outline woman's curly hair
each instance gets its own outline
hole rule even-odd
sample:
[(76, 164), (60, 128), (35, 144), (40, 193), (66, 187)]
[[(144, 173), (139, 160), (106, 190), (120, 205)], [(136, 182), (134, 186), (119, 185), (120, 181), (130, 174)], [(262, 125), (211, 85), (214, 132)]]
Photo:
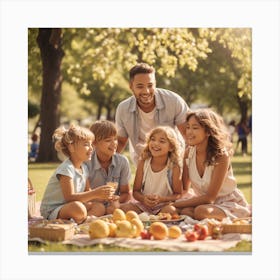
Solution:
[(146, 143), (142, 153), (141, 156), (142, 159), (145, 160), (151, 157), (152, 157), (152, 155), (149, 149), (149, 144), (151, 140), (152, 136), (158, 133), (163, 132), (168, 140), (171, 147), (171, 150), (168, 155), (170, 167), (168, 168), (172, 168), (173, 165), (177, 165), (181, 168), (182, 167), (181, 150), (180, 144), (176, 133), (174, 129), (168, 126), (159, 126), (151, 130), (146, 139)]
[(61, 151), (65, 155), (70, 158), (70, 152), (68, 147), (70, 144), (74, 144), (82, 140), (86, 140), (93, 141), (94, 139), (94, 135), (89, 129), (75, 125), (71, 125), (68, 130), (64, 126), (57, 128), (54, 132), (52, 137), (54, 142), (55, 142), (55, 148), (57, 151)]
[(209, 166), (215, 164), (216, 160), (221, 156), (227, 152), (230, 156), (233, 155), (233, 151), (232, 144), (230, 140), (230, 135), (222, 117), (212, 110), (210, 109), (200, 109), (188, 112), (186, 118), (187, 123), (191, 117), (194, 117), (198, 122), (205, 130), (209, 134), (207, 150), (206, 162)]

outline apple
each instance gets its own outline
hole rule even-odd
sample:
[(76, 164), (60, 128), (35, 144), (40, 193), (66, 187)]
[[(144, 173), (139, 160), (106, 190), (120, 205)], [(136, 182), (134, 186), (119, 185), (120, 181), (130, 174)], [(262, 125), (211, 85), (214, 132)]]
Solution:
[(142, 231), (141, 231), (140, 235), (142, 239), (146, 239), (150, 240), (152, 236), (149, 231), (145, 230), (144, 230)]
[(185, 234), (185, 238), (186, 238), (188, 242), (192, 242), (197, 240), (199, 236), (198, 232), (197, 231), (187, 230)]
[(198, 240), (203, 240), (209, 235), (208, 226), (203, 224), (195, 224), (194, 227), (194, 232), (195, 230), (198, 234)]
[(208, 228), (206, 225), (201, 225), (200, 230), (199, 236), (198, 240), (203, 240), (207, 237), (209, 233)]

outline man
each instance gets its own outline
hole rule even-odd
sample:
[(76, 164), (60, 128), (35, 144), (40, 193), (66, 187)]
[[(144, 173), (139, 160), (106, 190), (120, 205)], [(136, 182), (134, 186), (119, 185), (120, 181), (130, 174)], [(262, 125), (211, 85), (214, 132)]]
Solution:
[(134, 95), (119, 103), (116, 112), (116, 123), (118, 131), (118, 145), (117, 152), (122, 152), (129, 140), (129, 144), (131, 158), (136, 166), (145, 142), (146, 134), (153, 128), (159, 125), (164, 125), (179, 129), (178, 137), (184, 148), (184, 138), (181, 136), (185, 134), (185, 122), (186, 114), (189, 108), (185, 101), (177, 94), (171, 91), (164, 89), (156, 88), (155, 69), (147, 64), (143, 63), (139, 63), (130, 69), (130, 81), (129, 85)]

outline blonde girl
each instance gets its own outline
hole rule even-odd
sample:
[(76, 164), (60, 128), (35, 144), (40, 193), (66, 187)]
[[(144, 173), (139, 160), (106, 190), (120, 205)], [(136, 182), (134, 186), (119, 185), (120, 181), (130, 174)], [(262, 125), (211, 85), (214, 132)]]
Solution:
[(168, 206), (170, 202), (174, 201), (180, 197), (182, 193), (180, 154), (180, 145), (177, 138), (176, 133), (172, 127), (159, 126), (153, 129), (147, 137), (146, 143), (137, 167), (133, 189), (133, 197), (138, 202), (130, 204), (130, 207), (121, 206), (124, 211), (133, 210), (138, 213), (143, 212), (154, 214), (161, 212), (175, 213), (176, 208)]
[(230, 136), (222, 118), (212, 110), (208, 109), (199, 109), (188, 113), (186, 119), (186, 139), (188, 146), (185, 156), (182, 179), (184, 189), (188, 190), (191, 184), (194, 193), (194, 197), (187, 199), (178, 200), (173, 204), (181, 214), (186, 214), (198, 220), (206, 218), (214, 218), (220, 220), (226, 217), (234, 218), (243, 217), (248, 217), (251, 213), (250, 208), (243, 194), (237, 187), (235, 176), (234, 178), (231, 162), (231, 157), (233, 153), (232, 144), (230, 140)]
[(42, 216), (47, 219), (54, 219), (58, 218), (65, 219), (73, 219), (77, 223), (81, 223), (86, 220), (87, 216), (95, 215), (99, 214), (94, 204), (94, 203), (89, 202), (94, 199), (102, 199), (107, 200), (111, 199), (114, 191), (114, 189), (108, 186), (104, 186), (90, 191), (88, 178), (89, 172), (84, 162), (90, 160), (92, 155), (93, 150), (92, 143), (94, 139), (93, 133), (88, 129), (73, 125), (72, 124), (68, 130), (63, 127), (56, 129), (53, 135), (53, 138), (55, 142), (55, 149), (59, 152), (61, 151), (67, 158), (61, 163), (51, 177), (46, 188), (42, 201), (40, 209)]

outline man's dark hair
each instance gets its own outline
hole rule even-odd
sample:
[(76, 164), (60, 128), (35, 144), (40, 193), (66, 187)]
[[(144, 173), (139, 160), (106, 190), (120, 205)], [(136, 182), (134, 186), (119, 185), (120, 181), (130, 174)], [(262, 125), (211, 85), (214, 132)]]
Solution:
[(141, 74), (147, 74), (154, 73), (155, 71), (155, 69), (151, 66), (145, 63), (139, 63), (137, 64), (133, 67), (130, 69), (129, 75), (130, 81), (136, 76), (134, 75)]

